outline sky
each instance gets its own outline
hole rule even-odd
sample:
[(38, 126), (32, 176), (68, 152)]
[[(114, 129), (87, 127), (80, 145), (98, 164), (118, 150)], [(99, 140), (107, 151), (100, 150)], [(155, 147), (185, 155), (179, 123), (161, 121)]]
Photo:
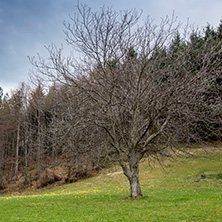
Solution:
[[(39, 53), (42, 57), (47, 58), (47, 53), (45, 47), (53, 43), (59, 46), (65, 44), (63, 31), (64, 27), (62, 23), (69, 20), (69, 15), (73, 15), (76, 11), (75, 6), (78, 0), (0, 0), (0, 86), (5, 93), (17, 88), (21, 82), (29, 83), (29, 74), (32, 67), (27, 56), (33, 57)], [(121, 11), (119, 10), (132, 9), (143, 10), (143, 15), (150, 15), (150, 17), (157, 20), (173, 13), (178, 16), (178, 20), (185, 24), (189, 17), (189, 23), (201, 28), (209, 24), (216, 28), (222, 18), (222, 0), (134, 0), (79, 0), (80, 3), (86, 4), (94, 10), (99, 10), (103, 6), (112, 6), (114, 10)]]

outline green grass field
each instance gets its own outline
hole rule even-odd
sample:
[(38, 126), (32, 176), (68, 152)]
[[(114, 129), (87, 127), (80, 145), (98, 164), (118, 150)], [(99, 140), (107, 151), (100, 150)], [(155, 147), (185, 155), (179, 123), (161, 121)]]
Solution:
[[(59, 221), (70, 221), (74, 222), (89, 221), (133, 221), (131, 222), (140, 221), (170, 221), (184, 221), (210, 221), (214, 222), (218, 221), (222, 221), (222, 180), (221, 176), (222, 170), (222, 153), (218, 152), (213, 158), (190, 158), (185, 161), (167, 162), (164, 170), (158, 165), (151, 169), (145, 160), (141, 165), (140, 170), (141, 185), (145, 196), (137, 199), (131, 199), (126, 197), (130, 194), (127, 180), (121, 172), (121, 169), (117, 167), (107, 170), (102, 171), (99, 175), (76, 183), (67, 185), (49, 190), (34, 191), (21, 194), (8, 194), (0, 197), (0, 221)], [(209, 153), (204, 155), (209, 157)]]

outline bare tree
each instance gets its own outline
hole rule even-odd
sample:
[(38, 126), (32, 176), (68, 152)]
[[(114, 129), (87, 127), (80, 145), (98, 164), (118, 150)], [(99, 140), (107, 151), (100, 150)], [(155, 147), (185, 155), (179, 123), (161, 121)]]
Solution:
[[(95, 137), (102, 137), (106, 148), (102, 155), (118, 161), (130, 183), (132, 197), (142, 196), (139, 180), (139, 162), (145, 156), (157, 158), (161, 155), (171, 155), (172, 149), (179, 149), (173, 142), (179, 140), (181, 132), (190, 138), (189, 126), (191, 119), (197, 117), (201, 110), (193, 108), (197, 102), (202, 103), (202, 93), (209, 84), (208, 78), (209, 62), (214, 54), (213, 46), (202, 59), (204, 65), (193, 75), (190, 64), (186, 61), (191, 49), (186, 43), (186, 38), (183, 39), (185, 46), (170, 63), (169, 60), (170, 52), (167, 51), (172, 40), (178, 32), (179, 26), (174, 16), (164, 18), (157, 26), (148, 17), (141, 26), (140, 15), (134, 10), (117, 13), (110, 8), (102, 8), (100, 12), (94, 12), (88, 7), (84, 5), (77, 5), (78, 13), (71, 17), (71, 22), (64, 23), (65, 27), (66, 40), (69, 46), (80, 53), (80, 59), (76, 60), (73, 55), (65, 59), (62, 55), (62, 50), (53, 45), (48, 47), (49, 61), (39, 58), (38, 62), (31, 60), (38, 73), (41, 73), (50, 80), (57, 81), (78, 89), (80, 93), (79, 97), (82, 102), (80, 106), (84, 111), (84, 122), (89, 122), (100, 130), (100, 134), (95, 135)], [(204, 116), (204, 122), (209, 116)]]

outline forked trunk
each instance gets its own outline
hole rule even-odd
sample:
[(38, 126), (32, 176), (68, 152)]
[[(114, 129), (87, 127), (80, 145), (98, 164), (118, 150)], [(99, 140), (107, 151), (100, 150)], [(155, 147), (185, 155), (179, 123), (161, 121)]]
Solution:
[(136, 198), (134, 197), (144, 196), (141, 189), (139, 181), (139, 161), (129, 161), (129, 163), (130, 167), (128, 167), (122, 160), (120, 163), (121, 167), (122, 165), (123, 171), (125, 175), (128, 179), (130, 185), (131, 197)]
[(127, 163), (121, 158), (119, 159), (119, 163), (123, 170), (124, 175), (126, 176), (128, 180), (130, 185), (131, 195), (132, 199), (133, 198), (141, 196), (144, 196), (141, 189), (139, 181), (139, 163), (142, 157), (142, 155), (139, 155), (135, 153), (131, 152), (131, 155), (128, 156), (128, 166)]

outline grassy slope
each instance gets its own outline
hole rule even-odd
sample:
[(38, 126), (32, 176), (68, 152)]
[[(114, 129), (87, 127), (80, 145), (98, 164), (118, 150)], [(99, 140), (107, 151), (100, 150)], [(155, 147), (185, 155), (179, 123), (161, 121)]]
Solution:
[(78, 222), (83, 221), (133, 221), (199, 221), (222, 221), (222, 183), (217, 180), (205, 180), (196, 182), (196, 175), (207, 174), (215, 174), (222, 173), (222, 153), (218, 153), (214, 159), (208, 159), (204, 158), (198, 159), (187, 159), (186, 162), (176, 162), (168, 163), (164, 171), (158, 166), (152, 169), (149, 168), (146, 162), (141, 163), (140, 173), (141, 183), (145, 197), (133, 200), (126, 198), (129, 194), (129, 189), (127, 180), (120, 172), (120, 168), (116, 168), (107, 172), (103, 172), (99, 175), (77, 183), (67, 185), (50, 190), (40, 191), (27, 194), (7, 196), (0, 196), (0, 221), (74, 221)]

